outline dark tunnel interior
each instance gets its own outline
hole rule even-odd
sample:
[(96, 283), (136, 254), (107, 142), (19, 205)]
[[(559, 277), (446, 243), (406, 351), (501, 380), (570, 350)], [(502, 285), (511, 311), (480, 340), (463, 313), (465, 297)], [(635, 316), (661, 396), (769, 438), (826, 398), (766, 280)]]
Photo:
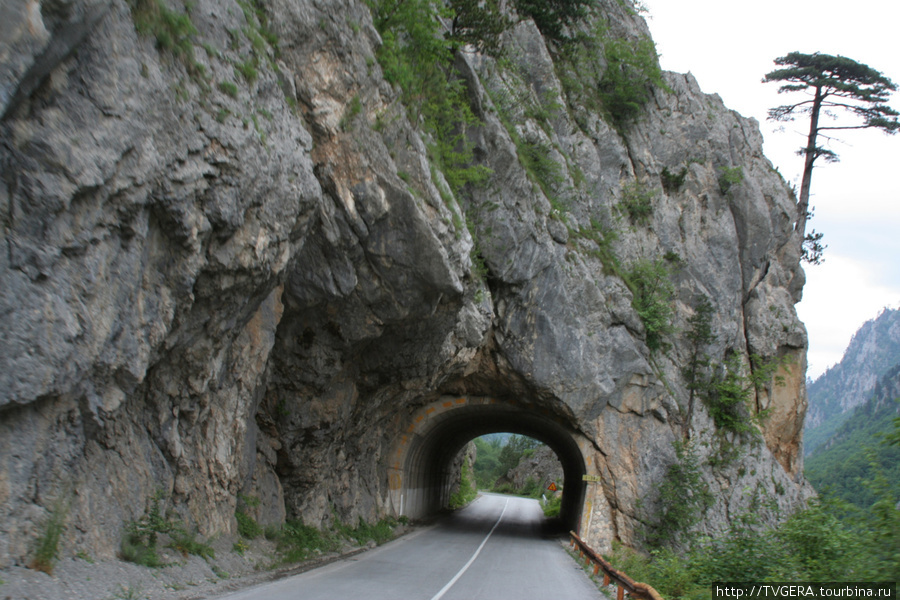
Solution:
[(427, 516), (435, 514), (448, 505), (453, 473), (451, 467), (453, 460), (464, 446), (473, 439), (489, 433), (506, 432), (528, 436), (547, 444), (556, 454), (564, 472), (563, 493), (560, 517), (567, 529), (578, 530), (585, 490), (583, 479), (586, 469), (582, 453), (569, 429), (550, 415), (508, 404), (495, 403), (462, 406), (431, 418), (427, 426), (416, 433), (411, 441), (405, 467), (407, 482), (406, 487), (410, 495), (408, 513), (414, 516)]

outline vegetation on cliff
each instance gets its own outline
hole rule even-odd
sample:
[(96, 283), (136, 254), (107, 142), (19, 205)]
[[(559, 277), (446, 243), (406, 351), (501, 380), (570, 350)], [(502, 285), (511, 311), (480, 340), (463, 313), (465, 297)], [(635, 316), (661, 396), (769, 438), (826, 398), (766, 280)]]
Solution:
[(710, 583), (726, 581), (896, 581), (900, 571), (900, 512), (894, 505), (896, 498), (887, 493), (882, 476), (877, 476), (869, 483), (877, 490), (878, 500), (868, 511), (850, 511), (838, 504), (814, 501), (807, 509), (797, 512), (776, 528), (761, 528), (759, 521), (751, 511), (738, 516), (725, 534), (714, 538), (700, 539), (686, 551), (664, 547), (646, 555), (618, 545), (608, 557), (611, 562), (637, 580), (652, 584), (666, 599), (711, 598)]
[(532, 455), (541, 443), (529, 437), (514, 434), (506, 437), (496, 435), (479, 437), (474, 440), (477, 450), (475, 465), (475, 476), (478, 488), (493, 491), (500, 491), (538, 497), (540, 496), (540, 490), (535, 490), (533, 485), (526, 490), (518, 490), (510, 489), (508, 485), (502, 489), (498, 485), (498, 481), (519, 464), (522, 459)]
[[(894, 581), (900, 574), (900, 418), (900, 365), (888, 370), (878, 382), (870, 399), (855, 409), (831, 439), (806, 460), (806, 475), (822, 495), (775, 527), (763, 527), (753, 506), (761, 508), (773, 500), (765, 493), (754, 496), (750, 510), (738, 516), (724, 534), (714, 537), (692, 535), (692, 526), (702, 519), (707, 508), (708, 492), (699, 472), (695, 448), (681, 443), (676, 448), (677, 460), (668, 469), (660, 489), (659, 512), (649, 518), (644, 535), (651, 550), (647, 555), (616, 544), (609, 559), (635, 579), (653, 584), (666, 598), (710, 598), (709, 584), (718, 581)], [(701, 348), (710, 341), (705, 326), (705, 304), (700, 302), (692, 322), (697, 351), (684, 375), (694, 382), (709, 363)], [(882, 331), (881, 340), (890, 341)]]
[[(900, 450), (900, 418), (896, 417), (896, 406), (882, 395), (881, 402), (866, 403), (842, 429), (844, 441), (857, 445), (858, 455), (847, 456), (846, 448), (839, 454), (853, 474), (852, 483), (848, 485), (849, 473), (837, 468), (832, 494), (825, 487), (822, 499), (813, 499), (808, 507), (791, 515), (777, 527), (762, 527), (756, 510), (773, 499), (764, 493), (753, 496), (750, 510), (738, 516), (724, 534), (714, 537), (691, 536), (691, 527), (702, 517), (708, 492), (699, 476), (695, 454), (689, 446), (678, 446), (678, 460), (669, 468), (661, 489), (662, 509), (646, 530), (651, 553), (644, 554), (617, 544), (609, 557), (612, 563), (636, 580), (650, 583), (666, 598), (711, 598), (710, 584), (719, 581), (896, 581), (900, 574), (900, 491), (898, 487), (896, 452)], [(872, 435), (871, 428), (890, 423), (890, 435)], [(829, 480), (822, 471), (820, 481)], [(896, 369), (892, 383), (896, 387)]]

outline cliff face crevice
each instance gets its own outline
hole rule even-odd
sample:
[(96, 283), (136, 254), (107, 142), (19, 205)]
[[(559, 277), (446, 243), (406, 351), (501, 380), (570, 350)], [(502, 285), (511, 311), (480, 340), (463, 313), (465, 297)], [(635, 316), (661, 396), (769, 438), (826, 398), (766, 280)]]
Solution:
[[(630, 542), (659, 481), (674, 458), (671, 442), (688, 432), (705, 459), (715, 457), (715, 426), (701, 404), (686, 418), (689, 392), (682, 372), (692, 350), (685, 336), (700, 293), (712, 300), (714, 340), (705, 351), (718, 362), (730, 352), (787, 360), (783, 386), (771, 381), (754, 393), (755, 411), (768, 410), (760, 443), (732, 439), (740, 454), (732, 464), (703, 467), (719, 503), (704, 526), (713, 532), (750, 503), (745, 487), (771, 493), (784, 512), (806, 497), (798, 445), (805, 407), (805, 330), (793, 311), (803, 286), (791, 193), (762, 154), (759, 128), (701, 91), (690, 76), (667, 73), (636, 121), (618, 131), (607, 114), (572, 87), (572, 74), (532, 21), (524, 19), (503, 35), (506, 61), (464, 50), (455, 59), (478, 119), (463, 130), (487, 179), (453, 192), (432, 152), (433, 138), (385, 80), (376, 56), (381, 40), (365, 2), (269, 0), (248, 4), (203, 0), (167, 9), (188, 16), (194, 28), (183, 46), (167, 49), (140, 23), (140, 3), (71, 0), (9, 10), (0, 44), (0, 236), (0, 510), (0, 564), (25, 563), (40, 525), (58, 497), (68, 499), (67, 543), (97, 556), (115, 555), (124, 523), (139, 517), (157, 489), (203, 534), (234, 532), (237, 496), (257, 497), (260, 522), (281, 523), (287, 515), (314, 524), (375, 518), (393, 512), (386, 465), (407, 418), (443, 395), (481, 395), (521, 401), (588, 440), (592, 463), (602, 473), (604, 506), (586, 535), (602, 546), (613, 535)], [(672, 330), (655, 350), (626, 276), (638, 264), (666, 263)], [(643, 20), (615, 2), (599, 2), (595, 18), (621, 40), (648, 35)], [(595, 88), (607, 66), (600, 54), (579, 76), (585, 89)], [(634, 220), (623, 206), (637, 195), (650, 198), (646, 221)]]

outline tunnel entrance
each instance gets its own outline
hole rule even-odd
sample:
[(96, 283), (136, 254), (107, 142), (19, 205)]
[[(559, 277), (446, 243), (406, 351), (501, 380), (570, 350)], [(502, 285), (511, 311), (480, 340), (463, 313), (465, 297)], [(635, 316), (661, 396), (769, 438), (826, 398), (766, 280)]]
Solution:
[(490, 433), (507, 432), (534, 438), (550, 447), (560, 461), (563, 472), (563, 494), (560, 517), (569, 529), (580, 531), (584, 509), (586, 485), (584, 476), (589, 473), (590, 442), (552, 413), (532, 406), (494, 398), (469, 396), (457, 397), (445, 396), (419, 410), (410, 417), (395, 447), (388, 470), (391, 506), (396, 516), (406, 516), (413, 519), (428, 517), (448, 506), (453, 476), (452, 462), (462, 448), (471, 440)]

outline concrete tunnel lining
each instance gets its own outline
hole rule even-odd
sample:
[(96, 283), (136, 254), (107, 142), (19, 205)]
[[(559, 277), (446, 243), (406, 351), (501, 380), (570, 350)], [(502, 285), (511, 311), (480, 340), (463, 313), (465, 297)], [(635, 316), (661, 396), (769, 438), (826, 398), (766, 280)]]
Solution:
[(439, 405), (443, 410), (427, 408), (416, 417), (402, 440), (398, 461), (395, 465), (400, 506), (394, 506), (398, 513), (413, 518), (425, 518), (448, 506), (452, 474), (450, 466), (455, 456), (470, 440), (489, 433), (507, 432), (528, 436), (547, 444), (555, 453), (561, 464), (564, 473), (562, 505), (560, 515), (568, 528), (578, 530), (585, 493), (584, 476), (586, 472), (585, 459), (571, 429), (547, 411), (541, 411), (536, 407), (502, 402), (492, 399), (482, 402), (458, 398), (444, 401)]

